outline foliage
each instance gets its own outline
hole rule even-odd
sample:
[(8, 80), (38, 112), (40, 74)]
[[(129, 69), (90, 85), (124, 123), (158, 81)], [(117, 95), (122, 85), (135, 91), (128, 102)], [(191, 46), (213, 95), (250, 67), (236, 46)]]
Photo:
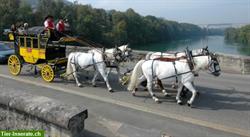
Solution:
[(22, 24), (24, 22), (28, 22), (30, 26), (43, 25), (43, 18), (49, 14), (52, 15), (57, 19), (60, 17), (67, 18), (70, 22), (73, 33), (78, 35), (83, 36), (91, 40), (102, 44), (107, 46), (123, 44), (127, 43), (134, 44), (141, 44), (157, 42), (168, 41), (185, 38), (193, 36), (199, 36), (205, 32), (199, 27), (195, 25), (186, 23), (180, 23), (173, 21), (169, 21), (162, 18), (158, 18), (153, 16), (142, 16), (137, 13), (132, 9), (129, 9), (124, 12), (113, 10), (107, 11), (100, 9), (93, 8), (89, 5), (81, 5), (76, 2), (72, 3), (66, 2), (63, 0), (1, 0), (0, 7), (0, 30), (7, 28), (9, 28), (11, 24), (20, 22), (18, 23)]
[(245, 25), (247, 26), (244, 26), (240, 28), (230, 28), (226, 29), (225, 34), (225, 39), (229, 41), (233, 41), (238, 42), (244, 44), (250, 45), (250, 25)]

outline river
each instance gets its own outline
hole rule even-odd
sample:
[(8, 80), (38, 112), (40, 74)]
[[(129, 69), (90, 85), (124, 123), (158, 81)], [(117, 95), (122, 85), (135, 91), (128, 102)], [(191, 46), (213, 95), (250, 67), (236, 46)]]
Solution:
[(141, 46), (135, 45), (133, 45), (132, 48), (135, 49), (141, 50), (156, 51), (182, 51), (187, 47), (189, 47), (189, 49), (195, 49), (205, 47), (206, 45), (208, 46), (210, 51), (218, 52), (223, 53), (239, 55), (245, 55), (250, 56), (250, 46), (234, 43), (227, 42), (224, 40), (224, 36), (208, 36), (204, 38), (195, 38), (184, 40), (180, 40), (171, 42), (157, 43), (145, 45), (139, 45)]

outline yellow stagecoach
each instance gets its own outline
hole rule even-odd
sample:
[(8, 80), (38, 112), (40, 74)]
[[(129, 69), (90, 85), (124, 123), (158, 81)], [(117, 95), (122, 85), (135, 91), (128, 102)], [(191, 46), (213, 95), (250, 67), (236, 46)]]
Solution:
[(8, 67), (11, 74), (16, 76), (20, 74), (23, 65), (25, 64), (29, 64), (33, 65), (40, 70), (42, 78), (46, 81), (49, 82), (53, 81), (56, 75), (56, 73), (60, 71), (65, 69), (67, 63), (66, 52), (66, 42), (71, 41), (72, 39), (64, 37), (62, 38), (58, 41), (52, 41), (51, 42), (49, 33), (44, 33), (44, 28), (42, 27), (33, 27), (21, 32), (17, 32), (13, 34), (15, 38), (14, 41), (15, 54), (10, 56), (8, 60)]

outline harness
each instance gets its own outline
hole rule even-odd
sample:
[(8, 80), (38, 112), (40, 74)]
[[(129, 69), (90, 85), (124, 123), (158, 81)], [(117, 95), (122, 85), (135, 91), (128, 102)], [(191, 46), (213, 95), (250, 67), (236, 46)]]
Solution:
[(71, 75), (76, 72), (80, 70), (83, 70), (91, 66), (95, 67), (93, 68), (96, 69), (96, 65), (101, 63), (105, 63), (105, 64), (107, 68), (107, 63), (105, 62), (108, 62), (116, 59), (111, 59), (108, 61), (106, 60), (106, 56), (105, 54), (101, 54), (103, 55), (102, 58), (103, 56), (103, 61), (97, 62), (95, 61), (94, 56), (96, 54), (92, 53), (92, 60), (93, 64), (91, 64), (81, 67), (78, 63), (77, 57), (80, 55), (78, 54), (79, 55), (75, 55), (71, 58), (70, 63), (75, 65), (76, 67), (76, 71), (71, 72), (70, 74), (64, 75), (62, 76), (67, 76)]
[(94, 59), (94, 53), (92, 53), (92, 60), (94, 69), (96, 70), (96, 64), (94, 63), (96, 63)]
[(184, 56), (182, 56), (180, 57), (176, 58), (178, 57), (173, 58), (169, 58), (165, 57), (166, 58), (161, 57), (154, 59), (157, 60), (168, 62), (172, 62), (183, 59), (188, 59)]
[[(176, 58), (162, 58), (163, 54), (162, 56), (162, 52), (160, 58), (153, 59), (152, 64), (152, 76), (153, 74), (153, 64), (155, 60), (165, 61), (168, 62), (172, 62), (173, 64), (174, 69), (175, 71), (175, 75), (170, 76), (160, 79), (161, 80), (170, 78), (175, 77), (176, 79), (176, 83), (178, 83), (178, 76), (183, 75), (188, 73), (193, 72), (194, 66), (194, 62), (193, 58), (194, 56), (192, 55), (192, 51), (190, 51), (187, 47), (185, 51), (186, 57), (184, 56)], [(178, 61), (182, 59), (186, 59), (189, 66), (189, 68), (190, 70), (186, 72), (180, 73), (179, 74), (176, 68), (176, 61)], [(177, 56), (177, 53), (175, 53), (175, 56)], [(199, 56), (201, 55), (197, 55), (195, 56)], [(153, 78), (155, 77), (154, 75)]]
[[(175, 61), (171, 62), (173, 63), (173, 66), (175, 71), (175, 75), (169, 76), (161, 79), (157, 78), (160, 80), (168, 79), (174, 77), (176, 78), (176, 83), (178, 83), (178, 76), (183, 75), (194, 71), (190, 69), (189, 71), (181, 73), (177, 73), (179, 72), (177, 71)], [(154, 75), (153, 65), (155, 61), (156, 60), (158, 59), (154, 59), (152, 60), (151, 69), (152, 71), (151, 72), (153, 79), (151, 80), (153, 80), (157, 77), (155, 76)]]
[(193, 70), (194, 68), (194, 62), (193, 58), (192, 53), (187, 47), (185, 50), (185, 52), (187, 60), (190, 70)]
[(176, 83), (178, 83), (177, 73), (178, 75), (177, 70), (175, 65), (175, 61), (173, 62), (172, 62), (175, 70), (176, 78)]

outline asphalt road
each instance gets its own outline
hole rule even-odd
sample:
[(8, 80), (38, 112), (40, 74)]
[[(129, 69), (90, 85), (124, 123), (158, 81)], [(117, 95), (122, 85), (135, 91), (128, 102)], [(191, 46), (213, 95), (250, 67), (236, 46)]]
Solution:
[(162, 104), (157, 104), (149, 97), (148, 92), (144, 91), (138, 92), (136, 98), (125, 90), (126, 88), (117, 83), (117, 78), (111, 78), (111, 83), (116, 92), (111, 94), (106, 89), (104, 83), (100, 81), (96, 84), (100, 87), (91, 87), (90, 83), (84, 81), (84, 87), (80, 88), (76, 87), (73, 81), (65, 81), (57, 78), (53, 83), (45, 83), (39, 76), (35, 76), (31, 73), (24, 70), (20, 76), (16, 77), (10, 76), (6, 66), (0, 65), (0, 90), (9, 90), (26, 91), (34, 94), (46, 96), (60, 100), (70, 104), (84, 105), (88, 108), (90, 115), (86, 124), (86, 134), (89, 136), (125, 136), (134, 137), (138, 136), (145, 137), (157, 137), (164, 133), (168, 135), (184, 137), (219, 136), (231, 137), (242, 136), (250, 136), (250, 76), (235, 75), (223, 73), (220, 77), (214, 77), (208, 74), (202, 72), (194, 83), (201, 94), (196, 100), (194, 104), (194, 108), (190, 108), (186, 106), (178, 106), (175, 102), (175, 90), (168, 88), (171, 93), (171, 97), (163, 97), (159, 91), (157, 94), (162, 100)]

